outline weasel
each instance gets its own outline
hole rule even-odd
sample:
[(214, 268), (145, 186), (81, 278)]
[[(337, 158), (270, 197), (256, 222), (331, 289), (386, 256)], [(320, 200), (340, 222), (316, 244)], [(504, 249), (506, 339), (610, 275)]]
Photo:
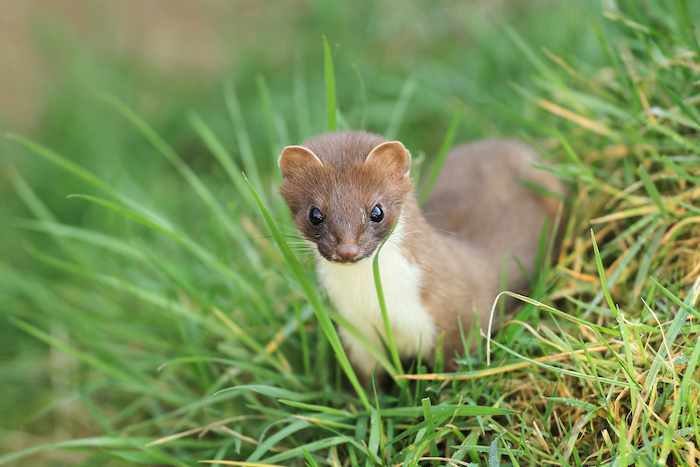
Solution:
[[(539, 153), (530, 146), (510, 140), (484, 140), (458, 146), (450, 151), (422, 214), (415, 197), (410, 177), (411, 155), (402, 143), (361, 131), (327, 133), (309, 139), (300, 146), (287, 146), (278, 160), (283, 179), (280, 192), (292, 213), (295, 225), (302, 236), (315, 247), (318, 276), (334, 307), (379, 349), (383, 348), (379, 336), (386, 337), (373, 277), (372, 262), (378, 248), (396, 225), (380, 254), (379, 265), (389, 321), (399, 355), (403, 358), (417, 357), (420, 350), (424, 361), (433, 362), (439, 334), (444, 332), (443, 349), (447, 370), (457, 371), (456, 357), (464, 352), (458, 321), (466, 334), (470, 331), (475, 313), (479, 327), (487, 325), (491, 307), (501, 288), (504, 257), (509, 255), (505, 290), (524, 292), (528, 286), (528, 281), (513, 257), (531, 274), (535, 266), (537, 247), (545, 218), (554, 219), (558, 203), (526, 187), (519, 180), (527, 180), (557, 194), (564, 194), (562, 183), (554, 174), (533, 167)], [(357, 375), (367, 381), (377, 362), (369, 351), (342, 327), (339, 334)]]

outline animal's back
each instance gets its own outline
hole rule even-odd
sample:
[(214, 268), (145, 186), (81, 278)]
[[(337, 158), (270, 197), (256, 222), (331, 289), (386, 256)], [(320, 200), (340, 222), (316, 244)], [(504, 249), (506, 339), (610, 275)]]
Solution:
[[(540, 162), (538, 152), (533, 148), (523, 143), (507, 140), (483, 140), (455, 147), (450, 153), (422, 212), (431, 225), (448, 236), (455, 236), (482, 250), (491, 262), (502, 262), (506, 251), (517, 258), (531, 274), (534, 268), (540, 234), (546, 216), (551, 231), (559, 201), (536, 192), (523, 184), (521, 180), (526, 180), (551, 192), (563, 195), (565, 190), (560, 180), (554, 175), (533, 166)], [(515, 262), (511, 259), (508, 271), (508, 289), (517, 291), (528, 287), (525, 279)]]

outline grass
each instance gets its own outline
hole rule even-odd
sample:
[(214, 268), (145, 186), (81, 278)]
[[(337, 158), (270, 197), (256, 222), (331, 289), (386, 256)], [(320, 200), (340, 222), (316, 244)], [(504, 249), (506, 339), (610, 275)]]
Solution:
[[(23, 250), (0, 263), (0, 307), (16, 348), (1, 368), (3, 379), (15, 383), (2, 388), (17, 407), (11, 408), (0, 465), (196, 465), (201, 462), (216, 465), (469, 465), (696, 465), (700, 443), (697, 325), (700, 290), (700, 114), (697, 110), (700, 49), (689, 25), (700, 20), (698, 6), (685, 1), (589, 2), (579, 12), (579, 46), (540, 49), (506, 21), (501, 23), (503, 42), (490, 46), (497, 34), (476, 27), (484, 71), (462, 74), (437, 61), (414, 64), (415, 73), (387, 83), (357, 81), (356, 71), (317, 36), (318, 59), (306, 71), (312, 82), (326, 82), (326, 93), (313, 91), (302, 77), (288, 78), (294, 99), (285, 100), (273, 80), (256, 79), (254, 104), (229, 82), (220, 103), (229, 113), (235, 144), (214, 118), (194, 113), (181, 117), (217, 166), (198, 171), (132, 106), (108, 93), (101, 98), (116, 120), (128, 122), (128, 134), (173, 169), (143, 185), (112, 179), (35, 140), (11, 135), (16, 151), (23, 147), (40, 166), (61, 170), (60, 185), (83, 194), (56, 200), (18, 164), (8, 177), (29, 215), (10, 219), (12, 230), (28, 239)], [(298, 114), (300, 140), (306, 131), (361, 126), (395, 134), (412, 148), (434, 148), (435, 158), (418, 155), (415, 176), (428, 177), (450, 143), (478, 134), (493, 136), (496, 125), (517, 132), (555, 161), (553, 170), (569, 183), (572, 190), (564, 244), (554, 267), (543, 261), (529, 297), (516, 296), (524, 305), (508, 325), (494, 331), (488, 356), (485, 345), (464, 359), (457, 374), (427, 374), (420, 364), (398, 376), (398, 362), (382, 359), (398, 383), (385, 394), (358, 385), (330, 320), (343, 324), (327, 303), (302, 252), (297, 260), (288, 213), (275, 191), (280, 177), (274, 170), (279, 147), (294, 142), (288, 133)], [(495, 64), (506, 45), (524, 62), (505, 93), (478, 94), (471, 88), (490, 90), (477, 74), (508, 71)], [(459, 115), (449, 127), (451, 88), (462, 89)], [(443, 116), (440, 128), (419, 118), (423, 111), (427, 117)], [(386, 106), (382, 86), (390, 87), (394, 101)], [(248, 111), (256, 107), (262, 120), (252, 125)], [(29, 435), (46, 437), (49, 442), (25, 440)], [(15, 387), (32, 395), (28, 401)]]

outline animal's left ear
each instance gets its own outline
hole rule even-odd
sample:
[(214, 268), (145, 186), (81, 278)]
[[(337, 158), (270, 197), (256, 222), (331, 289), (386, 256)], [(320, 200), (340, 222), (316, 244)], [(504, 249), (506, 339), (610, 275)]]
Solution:
[(365, 164), (377, 165), (379, 167), (384, 167), (402, 176), (407, 177), (410, 171), (411, 157), (409, 152), (400, 141), (391, 141), (380, 144), (371, 151), (365, 160)]

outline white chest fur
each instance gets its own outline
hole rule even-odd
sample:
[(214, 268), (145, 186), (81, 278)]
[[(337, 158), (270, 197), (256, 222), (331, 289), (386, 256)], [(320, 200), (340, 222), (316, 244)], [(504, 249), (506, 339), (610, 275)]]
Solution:
[[(438, 335), (438, 331), (433, 318), (423, 306), (421, 300), (422, 272), (419, 266), (408, 261), (401, 246), (403, 226), (400, 221), (394, 232), (382, 249), (379, 260), (379, 265), (387, 312), (397, 350), (401, 357), (416, 357), (420, 347), (424, 356), (428, 356), (434, 349)], [(378, 333), (386, 340), (386, 334), (373, 277), (373, 256), (360, 263), (349, 265), (330, 262), (322, 258), (317, 261), (317, 267), (319, 278), (327, 292), (335, 309), (352, 324), (379, 349), (383, 349)], [(369, 374), (376, 364), (376, 359), (347, 331), (340, 329), (339, 333), (354, 365)]]

